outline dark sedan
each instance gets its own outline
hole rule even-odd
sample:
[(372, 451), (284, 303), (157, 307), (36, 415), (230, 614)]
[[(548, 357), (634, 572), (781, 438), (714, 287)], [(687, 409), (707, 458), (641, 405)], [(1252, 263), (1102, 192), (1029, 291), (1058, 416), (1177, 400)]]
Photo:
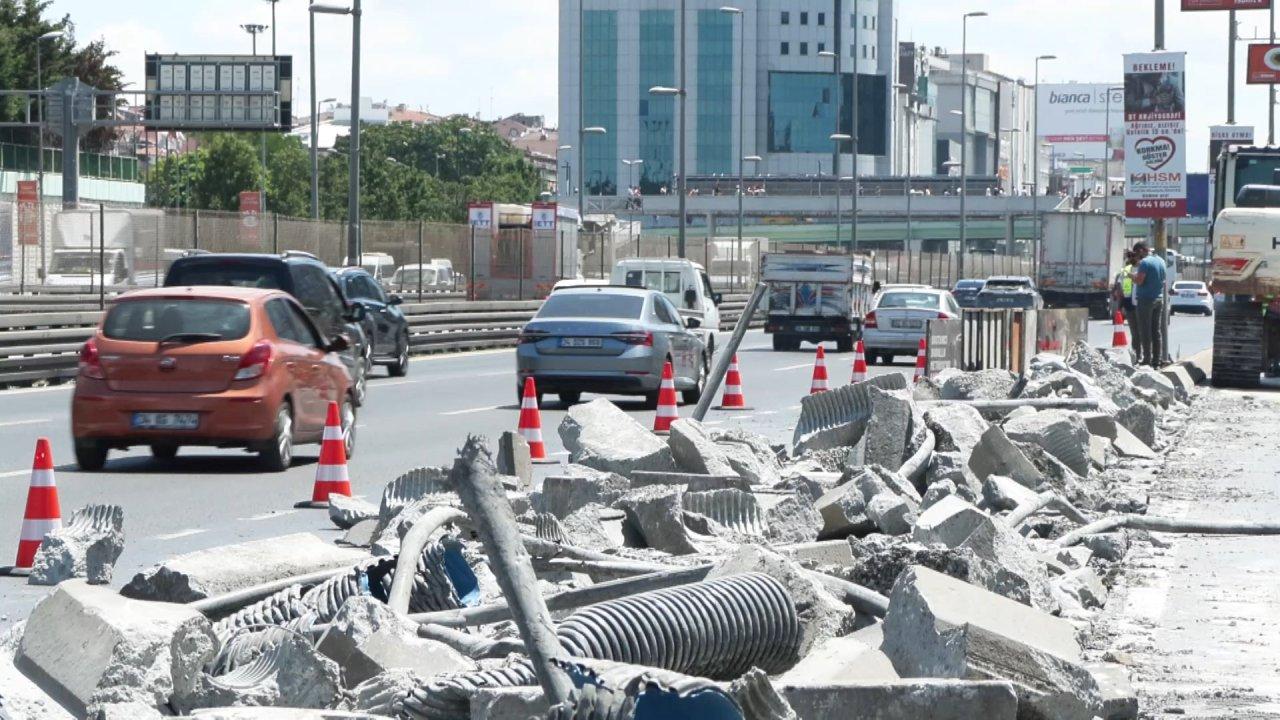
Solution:
[(957, 282), (951, 292), (954, 298), (960, 307), (975, 307), (975, 303), (978, 295), (982, 290), (985, 284), (985, 280), (971, 279), (962, 279)]
[(362, 325), (372, 347), (372, 358), (374, 363), (386, 366), (390, 375), (399, 377), (407, 374), (409, 367), (409, 331), (407, 319), (399, 306), (404, 302), (399, 295), (386, 293), (367, 270), (359, 267), (348, 267), (332, 271), (348, 302), (364, 305), (366, 312)]

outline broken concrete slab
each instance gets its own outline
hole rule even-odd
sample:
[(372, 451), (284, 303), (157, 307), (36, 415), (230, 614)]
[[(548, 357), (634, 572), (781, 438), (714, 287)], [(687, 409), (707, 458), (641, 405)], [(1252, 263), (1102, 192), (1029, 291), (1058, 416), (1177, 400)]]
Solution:
[(914, 403), (909, 390), (886, 391), (873, 386), (868, 388), (872, 421), (868, 423), (861, 439), (864, 446), (864, 464), (876, 464), (897, 472), (906, 457), (911, 428)]
[(1104, 438), (1112, 441), (1116, 437), (1117, 427), (1116, 418), (1112, 415), (1100, 412), (1087, 412), (1080, 415), (1085, 422), (1086, 426), (1091, 435)]
[(124, 596), (139, 599), (187, 603), (278, 579), (354, 565), (367, 554), (355, 549), (338, 547), (308, 532), (288, 535), (208, 549), (172, 557), (164, 562), (136, 575), (120, 592)]
[(1177, 390), (1173, 382), (1163, 374), (1149, 368), (1144, 368), (1134, 372), (1130, 377), (1130, 382), (1138, 388), (1153, 392), (1158, 396), (1161, 407), (1166, 407), (1178, 401)]
[(781, 468), (777, 453), (764, 436), (738, 428), (711, 431), (711, 437), (727, 454), (728, 460), (734, 471), (752, 485), (772, 485), (781, 479)]
[[(180, 675), (175, 671), (175, 683), (171, 703), (180, 713), (186, 714), (196, 709), (248, 706), (268, 706), (302, 709), (318, 709), (331, 707), (341, 696), (340, 668), (335, 662), (316, 651), (306, 636), (277, 627), (264, 632), (270, 634), (270, 644), (250, 663), (217, 677), (193, 668), (191, 672)], [(175, 664), (181, 660), (175, 651)]]
[[(774, 680), (779, 685), (815, 685), (889, 682), (898, 680), (899, 676), (888, 657), (880, 650), (880, 642), (868, 642), (865, 635), (859, 638), (859, 631), (846, 636), (827, 638), (818, 643), (791, 669)], [(882, 634), (877, 631), (875, 635), (882, 641)], [(870, 627), (878, 629), (878, 624)]]
[(691, 419), (679, 419), (672, 423), (667, 442), (677, 467), (687, 472), (705, 475), (731, 476), (736, 474), (728, 459), (726, 451), (714, 442), (701, 422)]
[(1129, 431), (1149, 447), (1154, 447), (1156, 443), (1156, 425), (1158, 418), (1155, 406), (1142, 401), (1136, 401), (1121, 410), (1117, 416), (1117, 422)]
[(1115, 449), (1121, 456), (1144, 459), (1155, 459), (1159, 456), (1146, 442), (1142, 440), (1123, 425), (1118, 425), (1112, 444)]
[(871, 415), (870, 389), (875, 388), (882, 390), (903, 390), (907, 388), (906, 378), (897, 372), (872, 377), (863, 382), (841, 386), (829, 392), (805, 396), (801, 400), (801, 415), (793, 432), (792, 447), (793, 455), (798, 456), (810, 452), (855, 446), (863, 434)]
[(559, 435), (570, 456), (571, 462), (626, 476), (636, 470), (674, 471), (675, 464), (667, 443), (606, 399), (599, 398), (588, 403), (576, 405), (569, 409), (558, 428)]
[[(159, 712), (155, 707), (140, 702), (132, 701), (120, 703), (109, 703), (95, 706), (89, 709), (86, 716), (88, 720), (161, 720), (168, 716)], [(4, 707), (0, 707), (1, 713)], [(0, 717), (7, 717), (1, 714)]]
[(632, 488), (632, 483), (622, 476), (615, 473), (579, 466), (582, 470), (571, 474), (565, 473), (546, 478), (543, 482), (540, 498), (537, 506), (539, 510), (563, 519), (580, 509), (590, 504), (610, 505)]
[(1083, 418), (1077, 413), (1069, 410), (1047, 410), (1003, 423), (1003, 430), (1010, 440), (1038, 444), (1077, 474), (1083, 476), (1088, 474), (1090, 462), (1088, 449), (1089, 433)]
[(1093, 570), (1087, 567), (1083, 567), (1067, 572), (1064, 576), (1054, 581), (1059, 589), (1077, 601), (1085, 609), (1100, 608), (1105, 605), (1108, 593), (1101, 580)]
[(982, 500), (978, 506), (991, 512), (1010, 511), (1021, 505), (1035, 502), (1038, 496), (1035, 491), (1007, 477), (996, 475), (990, 475), (983, 483)]
[(684, 516), (683, 492), (681, 488), (669, 486), (652, 486), (632, 490), (617, 501), (616, 505), (626, 513), (627, 525), (631, 533), (643, 539), (645, 546), (676, 555), (696, 554), (704, 550), (695, 540), (695, 534), (686, 527)]
[(355, 596), (346, 601), (316, 645), (318, 650), (341, 666), (343, 685), (351, 688), (389, 669), (406, 668), (427, 677), (441, 673), (474, 670), (477, 664), (443, 643), (418, 637), (416, 623), (395, 612), (385, 603), (368, 596)]
[(879, 531), (887, 535), (902, 535), (910, 532), (916, 517), (915, 512), (903, 497), (893, 493), (886, 492), (876, 495), (866, 503), (866, 512)]
[(1118, 532), (1090, 534), (1082, 537), (1081, 543), (1092, 552), (1094, 556), (1109, 561), (1119, 561), (1127, 554), (1129, 543), (1127, 535), (1122, 530)]
[(190, 716), (197, 720), (392, 720), (391, 716), (331, 710), (295, 708), (236, 707), (204, 709), (195, 711)]
[(593, 503), (580, 508), (561, 520), (561, 524), (567, 534), (583, 547), (591, 548), (600, 551), (621, 547), (625, 544), (625, 535), (623, 529), (625, 522), (625, 512), (608, 508), (602, 505)]
[(470, 706), (470, 720), (526, 720), (545, 717), (550, 710), (550, 706), (541, 688), (535, 687), (477, 688), (471, 699)]
[(849, 542), (842, 539), (823, 541), (809, 542), (784, 546), (775, 548), (784, 555), (802, 563), (812, 563), (818, 565), (840, 565), (847, 566), (852, 563), (853, 557)]
[(533, 470), (530, 447), (527, 440), (516, 432), (506, 431), (499, 436), (497, 453), (495, 463), (498, 474), (518, 478), (517, 489), (526, 490), (531, 487), (533, 476)]
[(410, 670), (401, 668), (388, 670), (359, 684), (344, 694), (343, 701), (337, 706), (338, 710), (370, 713), (391, 717), (397, 712), (396, 707), (412, 690), (423, 686), (425, 679)]
[(818, 538), (823, 526), (823, 518), (807, 495), (792, 493), (765, 509), (766, 537), (774, 543), (781, 544), (810, 543)]
[(1086, 669), (1091, 673), (1097, 683), (1103, 702), (1103, 710), (1101, 717), (1105, 720), (1136, 720), (1139, 716), (1139, 705), (1136, 693), (1131, 684), (1129, 671), (1125, 666), (1115, 663), (1091, 662), (1085, 664)]
[(342, 546), (357, 548), (369, 548), (374, 540), (379, 521), (376, 517), (359, 521), (346, 531), (342, 538), (335, 542)]
[(1089, 456), (1092, 467), (1101, 470), (1106, 468), (1110, 463), (1113, 458), (1114, 453), (1111, 441), (1105, 438), (1094, 435), (1089, 435)]
[(976, 409), (969, 405), (961, 403), (946, 403), (929, 407), (924, 413), (924, 420), (928, 428), (933, 431), (936, 441), (935, 452), (958, 452), (966, 459), (979, 443), (989, 424)]
[(814, 504), (824, 524), (818, 539), (840, 539), (853, 535), (864, 535), (875, 530), (875, 525), (867, 513), (866, 502), (861, 491), (855, 483), (850, 482), (836, 487), (825, 494)]
[(992, 475), (999, 475), (1009, 477), (1029, 488), (1037, 488), (1044, 480), (1042, 473), (1009, 438), (1000, 426), (991, 426), (984, 434), (970, 457), (968, 465), (979, 480), (984, 480)]
[(971, 501), (975, 501), (981, 497), (982, 482), (969, 467), (969, 457), (958, 451), (936, 452), (932, 455), (925, 476), (926, 487), (945, 481), (952, 482), (961, 496)]
[(992, 522), (990, 516), (959, 497), (951, 496), (943, 499), (920, 514), (911, 532), (912, 540), (928, 545), (936, 543), (951, 548), (959, 547), (979, 528)]
[(973, 372), (966, 372), (949, 377), (941, 386), (941, 399), (948, 400), (1008, 399), (1017, 381), (1017, 376), (1007, 370), (989, 369)]
[(335, 494), (330, 496), (328, 511), (329, 518), (337, 528), (347, 530), (364, 520), (379, 518), (379, 508), (362, 499)]
[(958, 491), (954, 481), (944, 479), (940, 481), (932, 483), (929, 487), (924, 496), (921, 503), (921, 509), (924, 510), (936, 504), (944, 498), (950, 496), (957, 495)]
[(182, 632), (199, 633), (214, 643), (211, 624), (200, 612), (181, 605), (130, 600), (103, 586), (92, 586), (81, 580), (65, 581), (35, 607), (27, 623), (15, 657), (17, 668), (33, 679), (75, 715), (84, 715), (89, 705), (137, 702), (159, 709), (165, 707), (174, 683), (171, 665), (171, 642)]
[(123, 509), (116, 505), (88, 505), (74, 512), (66, 524), (46, 535), (36, 554), (28, 580), (31, 585), (54, 585), (71, 578), (84, 578), (91, 584), (110, 584), (115, 563), (124, 548)]
[(800, 720), (924, 720), (1014, 720), (1018, 715), (1018, 700), (1012, 685), (1006, 682), (954, 680), (901, 680), (895, 681), (841, 684), (833, 683), (810, 683), (782, 684), (777, 688)]
[(747, 480), (737, 475), (710, 475), (687, 472), (634, 471), (630, 478), (630, 487), (636, 488), (654, 485), (668, 485), (681, 487), (691, 492), (696, 492), (729, 488), (750, 491), (751, 487)]
[(903, 678), (1005, 679), (1013, 683), (1022, 713), (1027, 717), (1062, 718), (1091, 718), (1102, 711), (1102, 699), (1097, 683), (1083, 665), (1075, 628), (1071, 623), (917, 565), (902, 573), (894, 587), (884, 625), (885, 641), (882, 648)]
[(754, 494), (736, 489), (720, 489), (700, 492), (686, 492), (683, 496), (682, 501), (685, 512), (698, 514), (714, 521), (713, 534), (729, 537), (733, 539), (763, 539), (767, 531), (764, 510)]
[(1163, 368), (1160, 372), (1174, 387), (1177, 399), (1181, 402), (1189, 402), (1191, 394), (1196, 384), (1194, 379), (1183, 364), (1174, 364)]

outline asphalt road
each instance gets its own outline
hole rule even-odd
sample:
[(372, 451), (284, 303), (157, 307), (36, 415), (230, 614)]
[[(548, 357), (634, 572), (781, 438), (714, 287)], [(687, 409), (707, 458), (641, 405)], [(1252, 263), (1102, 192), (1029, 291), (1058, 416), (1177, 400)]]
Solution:
[[(74, 465), (69, 432), (70, 385), (45, 388), (0, 392), (0, 564), (10, 563), (17, 544), (35, 440), (42, 435), (51, 439), (63, 518), (88, 503), (116, 503), (125, 509), (126, 548), (116, 567), (114, 586), (122, 585), (138, 571), (173, 554), (295, 532), (314, 531), (325, 537), (338, 536), (323, 510), (293, 510), (293, 503), (310, 497), (318, 446), (300, 447), (293, 468), (281, 474), (258, 473), (254, 456), (235, 450), (185, 449), (170, 463), (155, 462), (145, 448), (112, 454), (103, 473), (80, 473)], [(376, 504), (385, 483), (414, 466), (448, 464), (469, 433), (494, 437), (517, 425), (513, 350), (417, 357), (407, 378), (375, 378), (370, 384), (369, 398), (358, 419), (357, 451), (348, 464), (354, 493)], [(707, 419), (712, 426), (742, 427), (781, 441), (789, 439), (803, 395), (808, 392), (814, 351), (810, 345), (795, 353), (773, 353), (766, 336), (755, 330), (747, 335), (739, 355), (749, 412), (728, 413), (712, 410)], [(47, 589), (28, 586), (22, 579), (0, 578), (0, 628), (24, 617)], [(1171, 327), (1171, 347), (1187, 355), (1209, 346), (1212, 319), (1177, 317)], [(554, 458), (567, 461), (556, 431), (565, 410), (549, 395), (543, 410), (544, 439)], [(828, 364), (832, 385), (848, 382), (853, 355), (829, 353)], [(618, 405), (648, 425), (653, 417), (637, 400), (620, 399)], [(1110, 343), (1111, 325), (1092, 322), (1089, 339), (1096, 344)], [(871, 366), (871, 373), (913, 372), (913, 364), (902, 360), (894, 367)], [(540, 475), (553, 470), (541, 465)]]

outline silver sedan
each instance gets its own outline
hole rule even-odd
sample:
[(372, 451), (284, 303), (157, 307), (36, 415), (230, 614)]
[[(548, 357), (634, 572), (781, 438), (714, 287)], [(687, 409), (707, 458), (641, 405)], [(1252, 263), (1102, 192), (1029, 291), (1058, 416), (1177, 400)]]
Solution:
[(650, 406), (656, 405), (665, 361), (672, 363), (675, 385), (685, 403), (697, 403), (709, 371), (710, 358), (703, 341), (691, 331), (699, 327), (697, 318), (683, 319), (673, 304), (661, 293), (646, 289), (607, 286), (565, 288), (552, 292), (533, 319), (521, 330), (517, 350), (517, 395), (521, 393), (525, 377), (534, 377), (538, 393), (557, 393), (563, 405), (579, 402), (582, 392), (644, 396)]
[(872, 300), (873, 308), (865, 317), (863, 335), (867, 361), (873, 364), (878, 360), (890, 365), (898, 355), (916, 356), (920, 339), (925, 337), (928, 320), (960, 318), (960, 308), (950, 292), (921, 285), (888, 285)]

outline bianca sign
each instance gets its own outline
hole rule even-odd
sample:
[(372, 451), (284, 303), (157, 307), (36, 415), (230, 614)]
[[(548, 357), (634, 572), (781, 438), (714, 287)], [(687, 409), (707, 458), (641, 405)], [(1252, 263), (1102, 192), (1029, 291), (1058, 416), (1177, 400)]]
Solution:
[(1123, 141), (1124, 121), (1123, 117), (1124, 101), (1123, 89), (1111, 84), (1070, 83), (1066, 84), (1043, 84), (1037, 87), (1037, 108), (1040, 141), (1052, 144), (1054, 155), (1098, 160), (1104, 158), (1109, 134), (1113, 148), (1119, 149)]
[(1161, 52), (1124, 55), (1125, 81), (1124, 106), (1126, 165), (1126, 216), (1136, 218), (1165, 218), (1185, 216), (1187, 207), (1186, 144), (1185, 53)]

